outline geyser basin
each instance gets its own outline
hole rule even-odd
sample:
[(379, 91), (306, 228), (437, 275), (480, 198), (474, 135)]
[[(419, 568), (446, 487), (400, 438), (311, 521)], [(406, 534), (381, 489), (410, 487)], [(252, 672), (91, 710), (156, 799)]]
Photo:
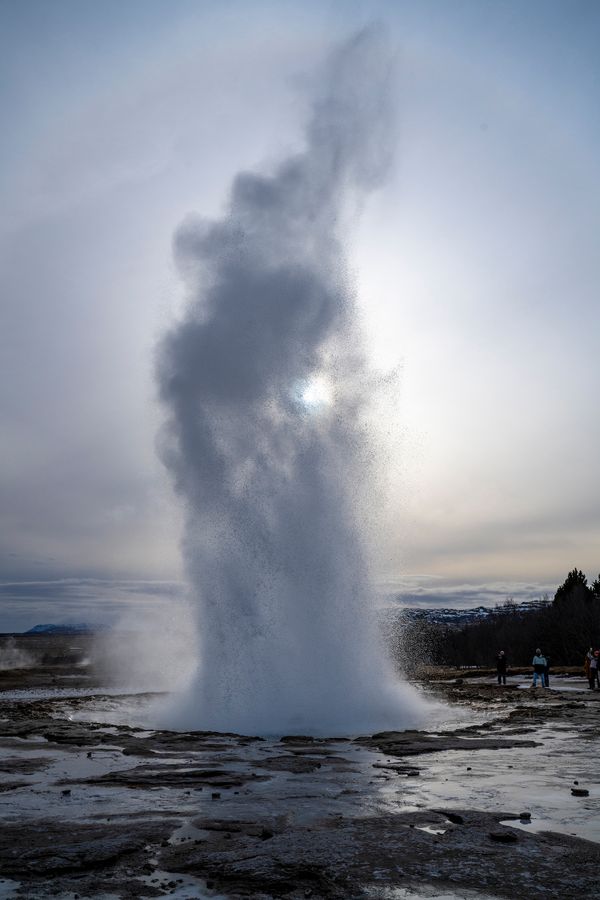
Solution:
[(184, 558), (198, 623), (200, 667), (187, 696), (166, 716), (169, 726), (254, 733), (367, 731), (416, 724), (424, 707), (415, 693), (395, 680), (375, 626), (370, 576), (376, 452), (367, 424), (369, 396), (374, 382), (363, 355), (356, 325), (354, 298), (343, 249), (347, 229), (364, 195), (384, 181), (390, 159), (389, 54), (380, 32), (370, 28), (349, 41), (329, 60), (307, 129), (305, 150), (283, 161), (272, 175), (240, 173), (234, 178), (227, 214), (220, 222), (189, 221), (176, 233), (176, 255), (191, 288), (185, 314), (160, 343), (157, 371), (161, 397), (168, 415), (162, 438), (162, 454), (185, 506)]

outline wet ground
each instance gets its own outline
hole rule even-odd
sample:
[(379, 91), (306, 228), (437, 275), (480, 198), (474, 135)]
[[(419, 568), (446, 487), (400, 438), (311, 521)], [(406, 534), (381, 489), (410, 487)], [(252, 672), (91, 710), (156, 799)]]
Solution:
[(44, 684), (14, 673), (0, 696), (0, 897), (31, 898), (200, 898), (385, 898), (390, 900), (522, 898), (578, 898), (596, 887), (600, 868), (600, 780), (597, 763), (600, 728), (600, 694), (588, 691), (582, 678), (554, 679), (550, 690), (531, 690), (523, 676), (501, 689), (490, 678), (429, 681), (421, 689), (445, 701), (447, 711), (428, 730), (321, 739), (298, 735), (265, 740), (256, 736), (151, 731), (141, 726), (152, 695), (128, 695), (82, 683), (72, 687), (62, 677)]

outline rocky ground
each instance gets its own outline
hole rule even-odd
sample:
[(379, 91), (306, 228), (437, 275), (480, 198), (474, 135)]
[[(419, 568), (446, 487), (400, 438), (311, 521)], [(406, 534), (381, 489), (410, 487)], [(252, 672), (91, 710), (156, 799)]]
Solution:
[(488, 677), (472, 679), (462, 673), (430, 674), (422, 689), (449, 704), (446, 720), (429, 730), (322, 739), (299, 735), (274, 739), (228, 734), (151, 731), (123, 724), (130, 709), (136, 721), (151, 697), (117, 695), (99, 688), (98, 675), (81, 665), (82, 657), (65, 659), (58, 650), (23, 669), (0, 673), (0, 818), (4, 829), (0, 849), (0, 897), (127, 898), (342, 898), (579, 898), (597, 886), (600, 869), (600, 783), (596, 765), (600, 720), (600, 694), (587, 691), (581, 678), (554, 679), (551, 690), (522, 689), (518, 678), (502, 689)]

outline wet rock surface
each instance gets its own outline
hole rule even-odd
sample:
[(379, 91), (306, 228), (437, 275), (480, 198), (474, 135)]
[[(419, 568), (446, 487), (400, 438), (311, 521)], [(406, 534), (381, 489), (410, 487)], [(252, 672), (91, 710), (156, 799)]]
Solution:
[(142, 696), (110, 698), (97, 691), (84, 696), (0, 700), (0, 877), (15, 884), (6, 895), (20, 898), (73, 897), (238, 897), (391, 898), (390, 889), (405, 889), (410, 897), (444, 895), (459, 898), (471, 890), (488, 898), (578, 898), (595, 886), (600, 863), (600, 812), (600, 787), (592, 762), (600, 728), (600, 696), (590, 692), (506, 690), (464, 679), (460, 682), (424, 686), (449, 703), (451, 726), (431, 731), (394, 731), (351, 739), (290, 735), (278, 739), (200, 732), (149, 731), (116, 723), (107, 714), (102, 722), (77, 719), (110, 704), (149, 701)]
[(5, 832), (0, 850), (0, 870), (3, 875), (13, 876), (46, 877), (59, 873), (92, 870), (116, 863), (125, 856), (137, 853), (143, 849), (147, 843), (169, 833), (172, 824), (156, 821), (136, 825), (134, 832), (129, 825), (106, 825), (78, 824), (76, 829), (69, 823), (65, 824), (52, 820), (42, 820), (33, 824), (14, 827)]
[(599, 846), (552, 836), (519, 835), (498, 825), (504, 815), (461, 811), (462, 824), (452, 824), (441, 810), (355, 818), (328, 818), (303, 826), (274, 827), (272, 837), (264, 841), (257, 832), (257, 826), (237, 828), (235, 822), (212, 830), (209, 822), (202, 823), (207, 835), (201, 842), (164, 849), (161, 858), (162, 867), (190, 872), (215, 880), (221, 888), (235, 896), (293, 896), (354, 897), (361, 896), (359, 885), (398, 885), (420, 881), (455, 884), (467, 889), (501, 890), (500, 896), (517, 898), (527, 896), (524, 886), (534, 878), (538, 897), (573, 897), (573, 870), (580, 884), (592, 884), (600, 858)]
[(416, 731), (405, 731), (403, 732), (386, 732), (358, 739), (363, 744), (387, 754), (400, 757), (439, 752), (443, 750), (476, 750), (480, 749), (507, 750), (516, 746), (535, 746), (536, 742), (532, 740), (514, 740), (499, 736), (494, 738), (479, 738), (457, 734), (453, 735), (431, 735)]

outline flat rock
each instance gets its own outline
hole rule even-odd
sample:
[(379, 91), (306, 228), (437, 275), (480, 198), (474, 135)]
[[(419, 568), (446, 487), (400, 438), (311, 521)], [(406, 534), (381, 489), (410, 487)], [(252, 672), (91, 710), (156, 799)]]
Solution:
[(173, 825), (158, 821), (137, 824), (134, 831), (129, 824), (122, 825), (78, 824), (77, 828), (51, 820), (37, 822), (33, 825), (16, 825), (9, 829), (5, 829), (0, 847), (0, 872), (3, 876), (46, 875), (69, 871), (90, 869), (115, 863), (121, 856), (142, 850), (149, 840), (157, 840), (157, 836), (165, 834)]
[(539, 746), (538, 742), (531, 740), (523, 740), (500, 737), (463, 737), (455, 732), (449, 733), (442, 733), (433, 735), (416, 731), (407, 731), (403, 732), (382, 732), (369, 737), (357, 738), (356, 742), (377, 750), (388, 755), (401, 757), (453, 750), (508, 749), (514, 747)]
[(488, 837), (493, 841), (499, 843), (517, 843), (517, 836), (513, 831), (494, 831), (488, 833)]
[[(147, 764), (124, 770), (112, 771), (96, 777), (86, 779), (86, 783), (134, 788), (154, 787), (193, 788), (200, 786), (228, 788), (243, 786), (248, 780), (267, 780), (269, 776), (259, 776), (250, 771), (231, 771), (221, 768), (203, 768), (186, 765), (175, 765), (163, 763), (155, 765)], [(67, 780), (62, 783), (73, 783)]]

